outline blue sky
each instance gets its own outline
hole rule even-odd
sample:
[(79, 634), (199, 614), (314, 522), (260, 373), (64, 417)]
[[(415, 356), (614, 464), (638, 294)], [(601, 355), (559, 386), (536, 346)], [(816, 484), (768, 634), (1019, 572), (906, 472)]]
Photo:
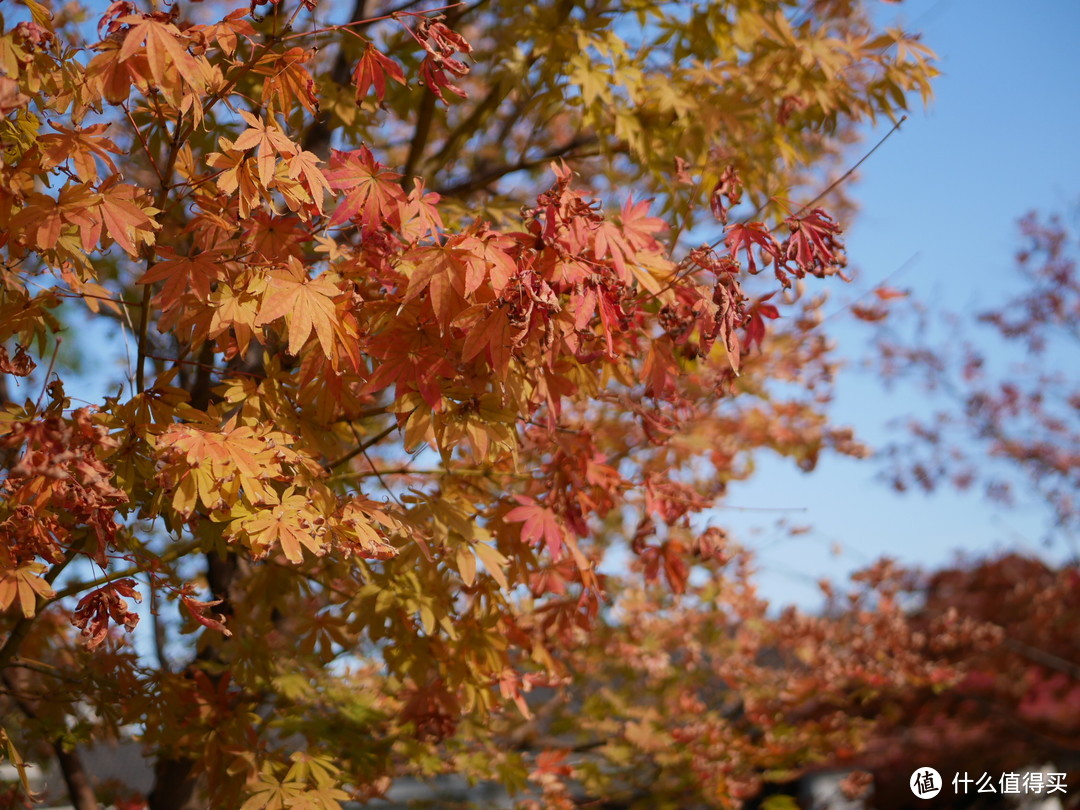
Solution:
[[(862, 211), (847, 233), (848, 256), (860, 273), (854, 289), (834, 290), (833, 309), (910, 263), (888, 283), (957, 312), (972, 312), (1001, 299), (1014, 284), (1013, 257), (1019, 244), (1016, 220), (1029, 210), (1072, 212), (1080, 202), (1080, 160), (1078, 156), (1080, 51), (1074, 41), (1080, 26), (1080, 2), (1041, 0), (1020, 4), (998, 0), (915, 0), (898, 6), (882, 5), (883, 14), (898, 15), (907, 30), (922, 31), (924, 42), (938, 53), (941, 75), (928, 110), (915, 109), (906, 124), (862, 168), (851, 190)], [(819, 601), (813, 581), (821, 577), (836, 579), (885, 554), (908, 564), (931, 567), (954, 562), (959, 551), (971, 556), (1014, 547), (1060, 558), (1065, 550), (1041, 547), (1044, 515), (1037, 509), (1001, 510), (979, 499), (952, 494), (898, 496), (874, 478), (880, 467), (869, 461), (824, 460), (815, 472), (805, 476), (782, 462), (764, 459), (754, 480), (732, 488), (730, 503), (737, 506), (798, 508), (805, 511), (779, 513), (727, 511), (720, 516), (749, 545), (760, 550), (760, 584), (765, 597), (811, 607)], [(913, 389), (887, 394), (870, 379), (851, 368), (843, 373), (833, 414), (836, 422), (852, 425), (873, 446), (898, 437), (885, 423), (919, 407)], [(854, 324), (839, 324), (831, 333), (853, 362), (870, 333)], [(791, 523), (812, 525), (816, 532), (787, 539), (771, 525), (785, 515)], [(889, 127), (884, 124), (866, 137), (872, 145)]]

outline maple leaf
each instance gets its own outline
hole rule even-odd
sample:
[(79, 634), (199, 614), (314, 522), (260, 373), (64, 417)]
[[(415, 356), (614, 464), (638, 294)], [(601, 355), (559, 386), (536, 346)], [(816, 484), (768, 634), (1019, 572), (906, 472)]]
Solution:
[(465, 330), (466, 337), (462, 346), (462, 360), (468, 362), (484, 350), (488, 360), (500, 380), (506, 380), (514, 343), (511, 333), (510, 322), (504, 309), (496, 307), (489, 311), (486, 306), (479, 305), (465, 310), (451, 324)]
[(190, 595), (191, 586), (187, 585), (181, 592), (181, 602), (195, 620), (203, 626), (220, 632), (226, 636), (231, 636), (232, 632), (225, 626), (226, 617), (222, 615), (217, 616), (207, 615), (206, 611), (210, 608), (222, 604), (224, 600), (200, 601)]
[(254, 332), (259, 309), (259, 294), (241, 285), (220, 285), (211, 296), (210, 302), (215, 306), (208, 332), (209, 338), (215, 338), (231, 328), (235, 336), (236, 348), (240, 355), (245, 355)]
[(880, 304), (872, 305), (867, 305), (855, 303), (851, 305), (851, 311), (854, 316), (860, 320), (867, 322), (879, 322), (885, 320), (889, 315), (888, 309)]
[(565, 777), (570, 776), (573, 769), (566, 761), (569, 752), (562, 750), (544, 750), (536, 757), (536, 768), (530, 775), (530, 779), (541, 782), (544, 777), (558, 776)]
[(293, 157), (303, 151), (285, 135), (272, 120), (265, 123), (246, 111), (241, 110), (240, 115), (249, 126), (232, 144), (232, 149), (245, 151), (251, 149), (256, 149), (256, 160), (260, 182), (264, 188), (268, 188), (274, 174), (276, 156)]
[(379, 523), (386, 529), (400, 529), (399, 525), (393, 521), (374, 503), (358, 496), (345, 503), (338, 514), (329, 524), (329, 530), (336, 546), (345, 552), (346, 556), (353, 555), (361, 558), (385, 560), (398, 556), (398, 550), (386, 542), (377, 530), (374, 524)]
[(740, 250), (745, 251), (748, 271), (753, 274), (758, 272), (753, 250), (756, 246), (767, 259), (776, 259), (780, 254), (780, 248), (771, 235), (766, 225), (760, 222), (752, 222), (747, 224), (738, 223), (727, 226), (727, 235), (725, 239), (725, 244), (733, 258), (737, 259), (737, 255)]
[(102, 220), (109, 235), (120, 247), (132, 257), (138, 256), (141, 244), (153, 244), (155, 231), (160, 230), (161, 226), (153, 217), (159, 213), (156, 208), (143, 204), (144, 191), (128, 184), (117, 184), (102, 188), (98, 206)]
[(519, 522), (523, 524), (521, 528), (521, 539), (523, 543), (536, 545), (542, 541), (548, 549), (553, 559), (557, 561), (561, 558), (563, 545), (567, 537), (565, 529), (558, 517), (552, 510), (526, 496), (514, 496), (520, 505), (511, 510), (505, 515), (504, 520), (512, 523)]
[(114, 581), (85, 595), (78, 603), (72, 617), (72, 624), (81, 629), (84, 640), (89, 649), (94, 649), (107, 638), (110, 618), (117, 624), (121, 624), (130, 632), (139, 623), (139, 615), (128, 611), (128, 602), (120, 597), (127, 596), (141, 603), (141, 596), (135, 589), (136, 581), (129, 578)]
[(909, 293), (907, 291), (889, 287), (887, 285), (874, 289), (874, 293), (880, 301), (885, 301), (907, 297)]
[(247, 218), (252, 209), (260, 203), (261, 191), (265, 188), (252, 170), (252, 162), (245, 151), (235, 148), (231, 141), (223, 137), (218, 140), (222, 152), (214, 152), (207, 155), (206, 161), (209, 166), (219, 170), (216, 181), (218, 188), (224, 193), (230, 195), (238, 191), (238, 212), (241, 218)]
[(442, 220), (437, 207), (440, 197), (439, 193), (426, 191), (424, 180), (420, 178), (414, 178), (414, 186), (409, 195), (402, 224), (400, 229), (403, 237), (410, 241), (415, 241), (428, 236), (434, 236), (444, 229)]
[(442, 92), (444, 88), (462, 98), (466, 98), (467, 94), (463, 89), (452, 82), (450, 75), (461, 76), (467, 75), (469, 68), (464, 62), (452, 57), (445, 57), (434, 54), (428, 54), (420, 66), (421, 81), (427, 87), (445, 104), (446, 99)]
[(0, 574), (0, 611), (7, 610), (17, 598), (24, 617), (29, 619), (35, 615), (38, 598), (49, 599), (54, 595), (51, 587), (41, 575), (47, 571), (46, 566), (40, 563), (30, 562), (15, 568), (4, 567)]
[(364, 52), (352, 74), (352, 79), (356, 89), (356, 99), (358, 103), (362, 101), (370, 89), (374, 87), (376, 99), (380, 104), (385, 100), (386, 80), (387, 76), (402, 85), (407, 84), (404, 75), (399, 65), (383, 54), (369, 41), (366, 46)]
[(240, 35), (249, 40), (256, 35), (256, 31), (247, 20), (243, 19), (248, 13), (245, 9), (236, 9), (228, 14), (221, 22), (206, 26), (193, 26), (187, 30), (189, 34), (200, 33), (208, 40), (215, 40), (224, 54), (231, 56), (236, 50)]
[(286, 160), (289, 178), (298, 179), (310, 195), (319, 214), (323, 214), (323, 200), (325, 192), (331, 191), (329, 182), (318, 166), (320, 161), (316, 155), (307, 151), (301, 151)]
[(294, 487), (290, 487), (282, 494), (280, 503), (271, 507), (261, 509), (251, 517), (241, 521), (240, 526), (249, 535), (254, 550), (258, 556), (264, 556), (275, 543), (280, 545), (282, 551), (290, 562), (298, 564), (303, 560), (302, 548), (306, 547), (319, 557), (325, 552), (319, 533), (314, 527), (315, 517), (309, 512), (309, 499), (303, 494), (296, 493)]
[(784, 221), (790, 230), (790, 235), (784, 246), (783, 254), (786, 260), (795, 262), (799, 273), (818, 273), (827, 268), (842, 265), (842, 242), (838, 239), (841, 229), (823, 209), (815, 208), (802, 217), (790, 217)]
[(756, 345), (760, 347), (766, 331), (764, 319), (775, 320), (781, 316), (775, 305), (766, 303), (776, 293), (773, 293), (759, 299), (749, 309), (746, 327), (746, 346), (748, 351)]
[(47, 165), (55, 166), (67, 160), (71, 160), (76, 176), (85, 183), (96, 183), (99, 177), (95, 158), (100, 159), (111, 172), (115, 173), (117, 169), (111, 158), (111, 154), (123, 154), (122, 150), (102, 134), (108, 129), (109, 124), (99, 124), (84, 128), (67, 128), (55, 122), (49, 123), (59, 134), (49, 134), (42, 136), (40, 143), (48, 159)]
[(22, 345), (17, 345), (14, 357), (10, 357), (6, 348), (0, 345), (0, 372), (20, 377), (28, 376), (37, 365), (26, 352)]
[(402, 268), (409, 268), (409, 283), (402, 300), (406, 303), (416, 298), (426, 291), (433, 311), (440, 325), (444, 330), (462, 307), (467, 273), (464, 252), (451, 247), (441, 246), (415, 248), (402, 257)]
[(159, 476), (168, 486), (175, 482), (173, 508), (182, 515), (190, 515), (198, 501), (212, 511), (232, 506), (237, 500), (242, 489), (246, 498), (253, 503), (273, 496), (273, 491), (264, 481), (276, 475), (279, 468), (278, 457), (281, 448), (271, 449), (268, 442), (250, 426), (235, 426), (231, 423), (218, 430), (204, 428), (193, 425), (171, 425), (157, 440), (158, 456), (167, 463)]
[[(221, 278), (221, 269), (222, 255), (220, 251), (205, 251), (189, 257), (180, 257), (155, 263), (136, 283), (148, 284), (160, 281), (166, 282), (160, 294), (164, 308), (168, 309), (178, 305), (183, 293), (190, 289), (200, 301), (205, 302), (209, 299), (212, 284)], [(166, 256), (171, 252), (163, 249), (158, 254)]]
[(616, 223), (605, 221), (598, 224), (594, 233), (595, 244), (594, 251), (598, 257), (610, 259), (621, 281), (625, 284), (631, 284), (632, 276), (627, 266), (627, 260), (633, 261), (635, 250), (631, 244), (626, 240), (622, 230)]
[(428, 53), (420, 67), (422, 83), (442, 101), (447, 102), (441, 91), (445, 88), (462, 98), (466, 97), (465, 91), (452, 83), (451, 76), (462, 77), (468, 74), (471, 69), (465, 63), (455, 57), (456, 53), (470, 54), (473, 48), (461, 35), (453, 31), (442, 22), (429, 18), (422, 18), (418, 24), (416, 36)]
[(735, 168), (729, 165), (725, 169), (713, 190), (710, 196), (710, 207), (716, 219), (726, 226), (728, 219), (728, 206), (724, 205), (723, 197), (726, 197), (730, 206), (736, 205), (741, 201), (742, 191), (741, 182)]
[(351, 219), (358, 222), (363, 232), (371, 232), (380, 228), (385, 222), (395, 228), (400, 226), (402, 219), (402, 208), (408, 205), (404, 193), (397, 182), (401, 175), (391, 171), (375, 160), (370, 150), (365, 145), (361, 148), (347, 153), (334, 150), (326, 176), (333, 191), (349, 191), (345, 200), (339, 204), (328, 224), (333, 227)]
[(644, 563), (646, 581), (657, 581), (661, 569), (674, 593), (681, 594), (685, 592), (689, 569), (683, 557), (685, 550), (681, 544), (676, 541), (669, 541), (657, 546), (650, 546), (642, 551), (641, 556)]
[(652, 200), (644, 200), (634, 203), (632, 196), (625, 202), (620, 215), (620, 222), (626, 243), (635, 251), (647, 250), (655, 251), (661, 248), (655, 235), (668, 230), (668, 224), (660, 218), (647, 216)]
[(265, 56), (253, 70), (254, 73), (265, 76), (262, 89), (263, 104), (271, 110), (276, 109), (288, 115), (295, 99), (313, 116), (318, 113), (319, 107), (314, 79), (304, 66), (315, 55), (315, 51), (295, 46), (282, 53), (271, 53)]
[(324, 276), (309, 278), (301, 263), (294, 259), (286, 269), (271, 273), (267, 290), (254, 325), (260, 327), (283, 317), (287, 319), (288, 343), (288, 352), (297, 356), (313, 330), (325, 355), (331, 358), (334, 348), (334, 325), (337, 315), (334, 299), (341, 290)]
[(19, 85), (15, 80), (5, 76), (0, 76), (0, 115), (6, 116), (11, 112), (20, 108), (30, 103), (31, 97), (24, 94), (19, 90)]
[(182, 100), (182, 92), (178, 79), (182, 78), (193, 91), (199, 92), (206, 87), (200, 62), (187, 51), (180, 32), (172, 23), (161, 21), (150, 15), (131, 14), (116, 21), (130, 26), (116, 57), (118, 63), (122, 63), (144, 52), (155, 84), (166, 96), (173, 106), (179, 108)]
[(518, 267), (513, 257), (514, 241), (506, 236), (498, 234), (477, 223), (470, 231), (447, 242), (461, 250), (461, 257), (466, 266), (464, 295), (472, 295), (486, 281), (497, 296), (503, 295), (514, 276), (518, 273)]
[(76, 228), (80, 234), (82, 248), (87, 252), (91, 251), (100, 239), (102, 227), (101, 219), (94, 215), (94, 207), (101, 199), (88, 184), (70, 184), (62, 188), (55, 200), (44, 194), (34, 193), (29, 196), (22, 208), (10, 221), (11, 228), (17, 233), (25, 228), (23, 236), (39, 251), (54, 250), (59, 246), (64, 229), (68, 226)]

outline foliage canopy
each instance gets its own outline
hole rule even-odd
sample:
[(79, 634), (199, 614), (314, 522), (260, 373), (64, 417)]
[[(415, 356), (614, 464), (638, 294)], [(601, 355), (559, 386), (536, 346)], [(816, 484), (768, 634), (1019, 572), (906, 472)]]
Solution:
[[(571, 802), (571, 790), (602, 797), (654, 794), (728, 807), (859, 735), (838, 707), (908, 681), (938, 682), (946, 677), (912, 653), (887, 671), (863, 660), (867, 623), (882, 622), (875, 644), (918, 650), (886, 604), (833, 623), (795, 616), (771, 623), (748, 581), (749, 563), (709, 516), (731, 480), (750, 474), (755, 452), (769, 448), (811, 470), (822, 451), (862, 452), (850, 433), (825, 422), (833, 364), (820, 324), (823, 299), (803, 283), (842, 275), (840, 225), (815, 203), (861, 122), (899, 115), (912, 91), (926, 96), (934, 68), (916, 37), (875, 26), (864, 4), (850, 0), (694, 2), (571, 0), (379, 7), (357, 0), (348, 20), (316, 0), (139, 6), (26, 1), (5, 7), (0, 36), (0, 369), (3, 373), (0, 598), (5, 699), (24, 719), (6, 730), (10, 753), (45, 744), (60, 758), (76, 807), (95, 807), (92, 787), (71, 746), (136, 729), (157, 770), (149, 807), (328, 807), (381, 794), (398, 775), (454, 772), (541, 794), (547, 807)], [(108, 323), (129, 351), (113, 396), (75, 408), (56, 335)], [(763, 655), (831, 675), (790, 683)], [(152, 627), (138, 653), (129, 641), (144, 597)], [(529, 691), (578, 684), (537, 706)], [(42, 393), (20, 396), (28, 374)]]

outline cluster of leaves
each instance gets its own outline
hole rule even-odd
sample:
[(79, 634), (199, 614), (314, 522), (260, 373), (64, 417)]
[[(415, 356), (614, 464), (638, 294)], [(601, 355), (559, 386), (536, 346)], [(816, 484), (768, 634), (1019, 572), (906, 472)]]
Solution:
[(1000, 636), (997, 628), (961, 609), (912, 620), (902, 604), (907, 575), (886, 561), (858, 574), (855, 589), (843, 596), (841, 609), (816, 618), (789, 609), (775, 619), (749, 584), (746, 568), (752, 564), (747, 553), (713, 536), (695, 550), (698, 555), (721, 552), (730, 559), (726, 570), (707, 585), (689, 590), (693, 598), (657, 612), (658, 595), (647, 588), (629, 588), (619, 601), (620, 621), (606, 626), (573, 660), (572, 685), (563, 695), (543, 704), (533, 722), (510, 737), (523, 746), (541, 744), (557, 752), (563, 769), (536, 780), (544, 786), (545, 807), (574, 807), (586, 797), (600, 797), (614, 806), (750, 806), (765, 791), (775, 806), (792, 806), (792, 785), (808, 768), (867, 767), (860, 756), (883, 735), (902, 728), (900, 717), (890, 714), (887, 730), (880, 727), (875, 709), (901, 706), (914, 695), (937, 694), (963, 677), (974, 653), (996, 649)]
[[(57, 752), (79, 808), (95, 806), (92, 785), (70, 746), (136, 725), (158, 775), (150, 807), (212, 806), (337, 808), (344, 797), (377, 797), (397, 775), (458, 772), (521, 789), (530, 776), (549, 801), (568, 801), (557, 747), (507, 746), (531, 689), (577, 677), (635, 693), (645, 637), (618, 640), (652, 612), (670, 607), (666, 648), (678, 644), (680, 626), (702, 634), (701, 671), (728, 683), (748, 720), (696, 711), (709, 679), (682, 688), (671, 656), (648, 704), (628, 708), (620, 737), (652, 757), (650, 717), (677, 705), (686, 757), (657, 765), (694, 781), (703, 803), (733, 807), (761, 780), (754, 772), (803, 766), (847, 734), (836, 711), (789, 714), (813, 683), (793, 692), (761, 657), (774, 648), (875, 689), (928, 674), (917, 660), (890, 676), (856, 662), (869, 620), (831, 626), (809, 648), (790, 629), (814, 630), (808, 618), (769, 624), (760, 603), (730, 604), (737, 590), (699, 591), (692, 575), (719, 579), (731, 560), (721, 533), (702, 518), (765, 447), (812, 468), (823, 450), (860, 454), (861, 446), (823, 417), (834, 365), (804, 278), (839, 275), (845, 262), (836, 222), (821, 209), (765, 201), (797, 194), (827, 171), (860, 120), (895, 113), (934, 75), (924, 48), (902, 32), (876, 32), (862, 8), (846, 2), (780, 3), (495, 3), (369, 15), (362, 0), (349, 20), (334, 22), (315, 0), (144, 10), (126, 0), (96, 10), (96, 42), (84, 43), (89, 8), (24, 0), (25, 19), (0, 25), (0, 343), (0, 379), (27, 377), (50, 348), (61, 300), (81, 305), (75, 318), (114, 324), (131, 346), (119, 393), (74, 411), (50, 364), (49, 403), (5, 401), (0, 426), (5, 473), (0, 504), (0, 586), (5, 696), (27, 719), (18, 740)], [(153, 649), (138, 657), (120, 634), (139, 620), (127, 600), (149, 595)], [(712, 246), (684, 249), (678, 236), (708, 213), (726, 231)], [(551, 171), (550, 187), (524, 207), (514, 184)], [(619, 191), (621, 205), (609, 211), (586, 185)], [(614, 765), (634, 761), (614, 736), (608, 754)], [(598, 766), (586, 791), (616, 791)], [(625, 576), (602, 576), (600, 564), (622, 556)], [(739, 219), (743, 183), (759, 210)], [(791, 737), (777, 749), (757, 746), (761, 734)], [(897, 619), (881, 644), (908, 642)], [(746, 588), (747, 567), (736, 566), (732, 588)], [(624, 656), (626, 673), (601, 664)]]
[[(1080, 651), (1073, 629), (1080, 604), (1077, 588), (1080, 576), (1075, 563), (1054, 569), (1031, 557), (1009, 554), (928, 574), (893, 569), (889, 585), (902, 601), (917, 603), (909, 618), (911, 628), (935, 646), (931, 654), (944, 668), (963, 667), (964, 675), (947, 690), (930, 680), (920, 687), (912, 680), (903, 689), (869, 703), (867, 716), (874, 716), (875, 725), (859, 754), (836, 757), (831, 766), (864, 768), (873, 774), (874, 806), (887, 808), (908, 806), (904, 796), (912, 771), (929, 761), (943, 774), (993, 775), (995, 790), (1000, 789), (999, 775), (1046, 767), (1066, 775), (1065, 784), (1072, 786), (1080, 775), (1080, 761), (1076, 753), (1077, 704), (1080, 699)], [(942, 807), (965, 807), (994, 796), (976, 796), (974, 786), (968, 795), (946, 788), (940, 796)], [(980, 629), (974, 634), (961, 631), (958, 622), (976, 622)], [(962, 637), (982, 642), (976, 645), (949, 646)], [(952, 630), (942, 633), (941, 622), (952, 623)]]

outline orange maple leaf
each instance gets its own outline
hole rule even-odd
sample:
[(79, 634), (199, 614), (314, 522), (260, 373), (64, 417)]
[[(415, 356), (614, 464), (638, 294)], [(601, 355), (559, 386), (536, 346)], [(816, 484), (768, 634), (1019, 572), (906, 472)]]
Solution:
[(95, 157), (101, 160), (111, 173), (115, 173), (117, 169), (109, 154), (123, 154), (122, 150), (114, 143), (103, 135), (110, 124), (99, 124), (87, 127), (66, 128), (54, 122), (49, 122), (57, 134), (46, 134), (40, 138), (40, 146), (47, 156), (49, 167), (56, 166), (67, 160), (71, 161), (76, 176), (85, 183), (96, 183), (99, 178)]
[(264, 123), (246, 111), (240, 111), (240, 115), (250, 127), (241, 134), (231, 146), (237, 150), (245, 150), (257, 148), (257, 160), (259, 179), (265, 189), (273, 179), (276, 156), (292, 157), (303, 151), (286, 136), (272, 121)]
[(166, 282), (161, 294), (165, 310), (176, 306), (184, 292), (189, 289), (193, 291), (200, 301), (205, 302), (209, 299), (212, 284), (220, 278), (220, 265), (222, 258), (220, 251), (207, 251), (189, 257), (181, 256), (156, 263), (138, 280), (138, 284), (147, 284), (159, 281)]
[(321, 214), (323, 210), (323, 198), (325, 193), (331, 190), (328, 180), (318, 167), (319, 159), (315, 154), (307, 151), (301, 151), (286, 160), (290, 179), (298, 179), (302, 186), (308, 191), (317, 210)]
[(289, 341), (288, 352), (295, 357), (300, 351), (313, 329), (325, 356), (332, 356), (334, 345), (334, 323), (337, 316), (334, 299), (340, 292), (339, 288), (323, 276), (310, 279), (300, 262), (294, 259), (286, 269), (271, 274), (268, 292), (262, 303), (254, 326), (260, 327), (283, 317), (287, 317)]
[[(180, 107), (183, 93), (180, 79), (198, 93), (205, 89), (205, 81), (199, 61), (188, 52), (180, 30), (172, 23), (162, 22), (147, 15), (129, 15), (117, 21), (130, 25), (117, 56), (117, 62), (122, 63), (141, 54), (145, 54), (154, 83), (174, 107)], [(145, 41), (145, 50), (141, 47)]]
[(140, 205), (139, 197), (144, 193), (134, 186), (127, 184), (118, 184), (107, 188), (103, 186), (98, 210), (109, 235), (123, 250), (133, 257), (139, 256), (139, 246), (144, 243), (149, 245), (153, 240), (153, 232), (160, 229), (160, 225), (153, 217), (159, 213), (157, 209), (149, 206)]

